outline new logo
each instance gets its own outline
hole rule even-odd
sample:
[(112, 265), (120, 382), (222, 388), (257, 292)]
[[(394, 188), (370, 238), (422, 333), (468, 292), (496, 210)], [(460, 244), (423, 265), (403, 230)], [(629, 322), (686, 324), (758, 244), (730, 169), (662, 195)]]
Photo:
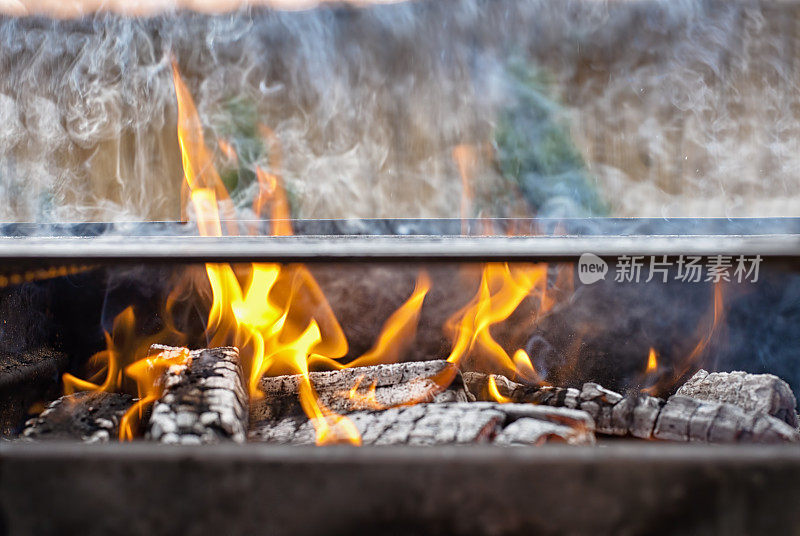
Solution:
[(592, 253), (585, 253), (580, 256), (578, 267), (578, 274), (580, 282), (586, 285), (592, 284), (602, 279), (604, 279), (608, 272), (608, 265), (603, 259)]

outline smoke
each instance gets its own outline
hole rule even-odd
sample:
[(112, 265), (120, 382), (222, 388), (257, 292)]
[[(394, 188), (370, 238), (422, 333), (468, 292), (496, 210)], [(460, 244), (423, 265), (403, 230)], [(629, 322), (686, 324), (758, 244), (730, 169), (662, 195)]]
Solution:
[[(105, 221), (177, 219), (180, 213), (181, 164), (176, 135), (176, 106), (169, 65), (174, 54), (195, 98), (212, 148), (220, 138), (233, 143), (245, 166), (228, 170), (235, 201), (245, 208), (255, 192), (248, 165), (274, 166), (254, 129), (263, 124), (274, 132), (281, 146), (281, 170), (295, 216), (306, 218), (371, 217), (460, 217), (462, 184), (452, 148), (465, 144), (475, 148), (473, 215), (509, 215), (505, 198), (524, 197), (527, 214), (570, 216), (593, 214), (601, 204), (618, 216), (791, 216), (799, 179), (798, 76), (793, 66), (798, 44), (791, 5), (689, 0), (619, 2), (577, 1), (443, 0), (364, 7), (323, 7), (299, 13), (253, 8), (215, 15), (171, 11), (137, 19), (104, 11), (77, 19), (7, 16), (0, 23), (0, 221)], [(532, 168), (558, 171), (512, 174), (495, 160), (509, 136), (498, 139), (497, 130), (520, 106), (519, 64), (529, 71), (539, 103), (536, 131), (513, 131), (522, 146), (531, 146)], [(569, 171), (545, 165), (571, 151)], [(221, 168), (230, 165), (218, 154)]]

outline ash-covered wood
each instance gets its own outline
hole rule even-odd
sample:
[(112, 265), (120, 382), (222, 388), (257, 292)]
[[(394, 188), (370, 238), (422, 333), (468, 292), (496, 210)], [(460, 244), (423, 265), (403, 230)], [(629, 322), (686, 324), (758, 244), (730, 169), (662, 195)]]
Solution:
[[(170, 366), (162, 379), (164, 390), (160, 399), (154, 404), (146, 437), (165, 443), (196, 444), (217, 442), (222, 440), (245, 441), (248, 417), (247, 410), (248, 399), (241, 372), (238, 350), (232, 347), (192, 350), (183, 364)], [(183, 349), (154, 345), (152, 351), (163, 352), (179, 352)]]
[[(531, 401), (529, 398), (540, 390), (539, 386), (521, 384), (510, 380), (506, 377), (498, 374), (492, 375), (479, 372), (466, 371), (462, 371), (463, 380), (467, 390), (476, 400), (492, 401), (493, 400), (489, 392), (489, 380), (493, 379), (496, 387), (499, 394), (513, 402), (520, 403), (526, 403)], [(577, 402), (573, 405), (561, 404), (566, 407), (577, 407)]]
[(116, 439), (119, 435), (119, 421), (136, 400), (131, 395), (96, 391), (98, 392), (80, 392), (62, 397), (52, 402), (35, 418), (28, 420), (21, 437), (32, 440), (80, 440), (88, 442), (105, 442)]
[[(459, 372), (453, 365), (443, 360), (406, 362), (310, 373), (309, 377), (322, 405), (337, 413), (346, 413), (362, 410), (380, 410), (402, 405), (431, 402), (465, 402), (470, 399)], [(298, 393), (302, 377), (298, 374), (272, 377), (263, 377), (259, 385), (264, 394), (263, 398), (252, 403), (251, 410), (251, 422), (270, 420), (274, 421), (288, 416), (304, 414), (299, 404)]]
[(798, 427), (795, 396), (788, 384), (775, 375), (769, 374), (750, 374), (742, 371), (710, 373), (702, 369), (679, 388), (676, 394), (703, 400), (733, 404), (749, 412), (760, 411), (782, 420), (794, 428)]
[(8, 352), (0, 353), (0, 435), (7, 436), (18, 433), (28, 411), (34, 403), (55, 398), (60, 392), (60, 379), (67, 366), (68, 360), (66, 354), (46, 348), (40, 348), (12, 353)]
[[(485, 402), (457, 403), (427, 403), (378, 411), (357, 411), (347, 415), (359, 431), (364, 445), (429, 445), (483, 443), (492, 442), (502, 445), (529, 445), (555, 441), (573, 444), (590, 444), (594, 442), (594, 422), (585, 412), (560, 408), (537, 407), (530, 405), (489, 403)], [(316, 436), (312, 421), (300, 416), (291, 416), (272, 422), (263, 422), (251, 429), (249, 440), (273, 443), (314, 444)]]
[[(731, 404), (706, 401), (682, 396), (674, 396), (666, 401), (639, 393), (624, 396), (594, 383), (585, 383), (580, 390), (572, 388), (525, 386), (511, 381), (501, 376), (494, 376), (498, 392), (518, 403), (528, 403), (584, 410), (594, 419), (596, 432), (601, 434), (680, 441), (763, 443), (800, 442), (800, 433), (783, 421), (763, 412), (747, 411)], [(488, 376), (480, 373), (465, 373), (464, 378), (473, 395), (486, 400)]]
[(748, 412), (737, 406), (730, 404), (704, 401), (679, 395), (669, 398), (659, 415), (653, 435), (657, 439), (680, 441), (692, 441), (718, 443), (779, 443), (800, 441), (800, 435), (783, 421), (762, 412)]

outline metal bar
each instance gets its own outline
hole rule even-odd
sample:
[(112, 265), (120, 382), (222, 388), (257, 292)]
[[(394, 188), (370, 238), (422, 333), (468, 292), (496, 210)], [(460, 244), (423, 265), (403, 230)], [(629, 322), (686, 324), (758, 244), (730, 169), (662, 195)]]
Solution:
[(727, 446), (618, 442), (600, 448), (559, 446), (506, 449), (491, 446), (399, 448), (282, 447), (251, 444), (172, 447), (149, 444), (0, 444), (0, 518), (4, 534), (145, 534), (341, 534), (383, 532), (410, 534), (645, 534), (665, 527), (674, 534), (789, 534), (800, 525), (800, 450), (795, 446)]
[[(800, 218), (569, 218), (493, 218), (471, 219), (435, 218), (349, 218), (345, 219), (299, 219), (287, 220), (296, 235), (462, 235), (479, 236), (487, 234), (487, 228), (493, 230), (493, 235), (568, 235), (581, 236), (686, 235), (739, 235), (800, 234)], [(69, 236), (80, 237), (105, 235), (138, 236), (197, 236), (197, 224), (187, 222), (165, 221), (141, 222), (42, 223), (0, 223), (0, 236)], [(269, 220), (236, 221), (245, 236), (255, 230), (260, 234), (268, 235), (273, 222)], [(228, 228), (229, 222), (223, 222), (223, 228)]]
[(148, 261), (221, 262), (269, 261), (284, 262), (379, 261), (531, 261), (546, 259), (573, 260), (588, 251), (602, 257), (617, 257), (623, 255), (760, 255), (764, 257), (800, 257), (800, 235), (705, 235), (701, 236), (551, 236), (517, 237), (365, 236), (219, 237), (123, 237), (103, 236), (92, 238), (60, 237), (26, 238), (0, 238), (0, 261), (42, 261), (89, 262), (105, 261), (142, 262)]

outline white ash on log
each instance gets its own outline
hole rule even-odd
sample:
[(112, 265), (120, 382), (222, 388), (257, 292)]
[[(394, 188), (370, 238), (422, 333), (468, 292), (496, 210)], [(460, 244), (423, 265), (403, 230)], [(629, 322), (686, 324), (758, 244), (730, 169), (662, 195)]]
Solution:
[[(432, 402), (465, 402), (470, 399), (459, 372), (454, 365), (442, 360), (386, 364), (321, 372), (310, 372), (309, 379), (317, 394), (321, 405), (337, 413), (346, 413), (362, 410), (380, 410), (402, 405)], [(288, 416), (303, 414), (298, 397), (302, 375), (286, 375), (262, 378), (259, 385), (265, 397), (252, 403), (250, 417), (251, 422), (275, 421)]]
[[(388, 409), (383, 411), (358, 411), (347, 415), (359, 431), (364, 445), (422, 445), (465, 444), (493, 442), (500, 445), (536, 445), (553, 441), (575, 444), (594, 444), (594, 424), (590, 416), (584, 412), (562, 408), (539, 407), (531, 405), (490, 403), (486, 402), (455, 403), (429, 403)], [(275, 422), (263, 422), (251, 429), (249, 440), (273, 443), (314, 444), (316, 435), (312, 422), (301, 416), (290, 416)]]
[[(146, 437), (165, 443), (196, 444), (218, 442), (224, 440), (245, 442), (248, 419), (248, 398), (241, 370), (238, 349), (231, 347), (192, 350), (183, 364), (171, 366), (161, 379), (164, 389), (160, 399), (154, 403)], [(185, 352), (184, 349), (153, 345), (151, 352)]]
[(653, 435), (657, 439), (680, 441), (691, 441), (717, 443), (779, 443), (800, 441), (800, 434), (782, 421), (762, 412), (748, 412), (737, 406), (730, 404), (704, 401), (679, 395), (675, 395), (669, 398), (660, 413)]
[[(618, 436), (630, 435), (639, 438), (678, 441), (700, 441), (716, 443), (736, 442), (747, 443), (779, 443), (800, 441), (800, 433), (783, 421), (762, 412), (749, 412), (730, 404), (706, 401), (676, 395), (666, 401), (639, 393), (626, 396), (604, 388), (595, 383), (585, 383), (581, 390), (572, 388), (525, 386), (511, 381), (501, 376), (495, 376), (495, 383), (500, 394), (518, 403), (528, 403), (584, 410), (593, 417), (597, 433)], [(464, 373), (465, 381), (474, 396), (485, 399), (489, 376), (478, 373)]]
[(747, 411), (761, 411), (782, 420), (794, 428), (798, 427), (795, 396), (788, 384), (775, 375), (769, 374), (750, 374), (742, 371), (710, 373), (701, 369), (677, 390), (676, 394), (703, 400), (733, 404)]
[(120, 420), (136, 400), (131, 395), (98, 391), (90, 392), (86, 391), (64, 396), (52, 402), (37, 417), (27, 421), (21, 437), (30, 440), (79, 440), (87, 442), (105, 442), (118, 439)]

